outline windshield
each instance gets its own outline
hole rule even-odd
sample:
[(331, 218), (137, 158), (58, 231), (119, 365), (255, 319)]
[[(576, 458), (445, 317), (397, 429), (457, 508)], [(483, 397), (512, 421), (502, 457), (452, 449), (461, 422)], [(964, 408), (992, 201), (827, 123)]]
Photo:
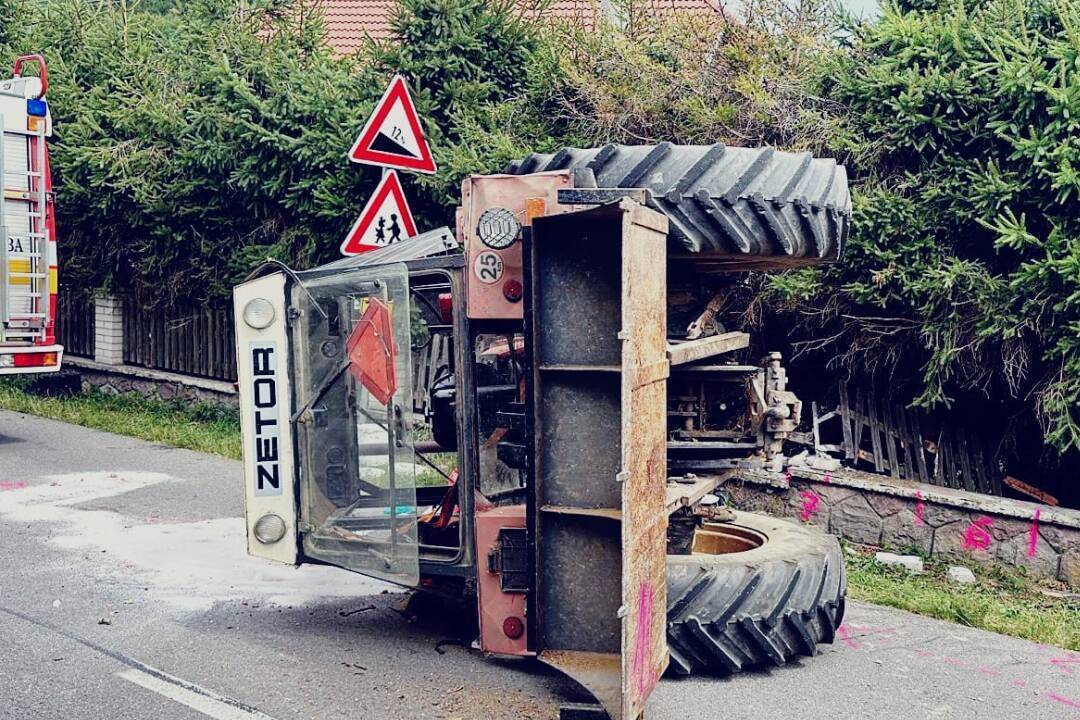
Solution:
[(417, 469), (410, 428), (412, 406), (410, 308), (407, 271), (403, 264), (352, 269), (299, 283), (293, 288), (293, 305), (300, 313), (292, 322), (297, 383), (295, 420), (301, 458), (301, 490), (304, 551), (308, 556), (401, 584), (414, 585), (418, 582), (418, 553), (415, 486)]

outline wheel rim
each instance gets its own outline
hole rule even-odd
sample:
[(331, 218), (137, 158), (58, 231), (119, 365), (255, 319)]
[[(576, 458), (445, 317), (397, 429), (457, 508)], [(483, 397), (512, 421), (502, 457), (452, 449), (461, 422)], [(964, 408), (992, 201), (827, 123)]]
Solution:
[(729, 523), (721, 523), (705, 522), (703, 527), (695, 529), (691, 549), (692, 554), (708, 554), (715, 555), (745, 552), (758, 548), (765, 544), (768, 538), (764, 534), (750, 528)]

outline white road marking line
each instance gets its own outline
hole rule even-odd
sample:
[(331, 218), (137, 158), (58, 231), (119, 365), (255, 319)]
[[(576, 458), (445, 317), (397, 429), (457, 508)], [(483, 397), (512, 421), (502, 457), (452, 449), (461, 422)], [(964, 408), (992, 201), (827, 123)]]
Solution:
[(215, 720), (275, 720), (261, 712), (213, 691), (153, 669), (158, 676), (136, 669), (130, 669), (117, 674), (119, 677), (197, 711)]

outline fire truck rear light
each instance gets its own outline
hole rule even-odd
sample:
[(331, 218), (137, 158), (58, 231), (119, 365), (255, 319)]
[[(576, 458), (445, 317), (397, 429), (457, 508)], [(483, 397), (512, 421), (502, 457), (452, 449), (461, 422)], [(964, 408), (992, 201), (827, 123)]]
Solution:
[(446, 324), (452, 324), (452, 293), (440, 293), (438, 296), (438, 306), (442, 321)]
[(30, 131), (37, 132), (43, 127), (44, 119), (40, 117), (28, 117), (27, 124), (27, 129)]
[(32, 98), (27, 100), (27, 115), (44, 118), (47, 113), (47, 108), (46, 101), (38, 98)]
[(19, 353), (14, 355), (14, 367), (34, 367), (57, 366), (57, 354), (52, 352), (48, 353)]

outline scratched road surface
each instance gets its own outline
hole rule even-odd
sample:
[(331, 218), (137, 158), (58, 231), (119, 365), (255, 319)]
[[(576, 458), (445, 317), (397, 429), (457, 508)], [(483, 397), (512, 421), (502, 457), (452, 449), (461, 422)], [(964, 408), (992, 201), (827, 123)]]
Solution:
[[(567, 683), (529, 663), (490, 662), (454, 642), (435, 649), (441, 640), (455, 641), (453, 628), (411, 623), (394, 609), (405, 597), (389, 586), (325, 567), (280, 568), (243, 556), (238, 464), (39, 419), (0, 412), (0, 718), (95, 720), (133, 718), (246, 720), (273, 719), (552, 718)], [(648, 718), (800, 719), (913, 718), (1080, 720), (1080, 655), (881, 608), (857, 604), (850, 608), (840, 641), (812, 660), (731, 679), (663, 680), (649, 705)]]

